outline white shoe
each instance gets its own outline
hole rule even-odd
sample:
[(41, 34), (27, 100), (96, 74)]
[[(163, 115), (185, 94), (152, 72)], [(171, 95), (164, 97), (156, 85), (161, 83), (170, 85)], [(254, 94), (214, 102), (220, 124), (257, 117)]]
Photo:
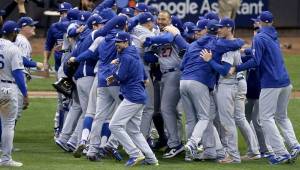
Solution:
[(23, 166), (23, 163), (19, 162), (17, 162), (11, 159), (12, 160), (0, 162), (0, 166), (17, 167), (19, 167)]

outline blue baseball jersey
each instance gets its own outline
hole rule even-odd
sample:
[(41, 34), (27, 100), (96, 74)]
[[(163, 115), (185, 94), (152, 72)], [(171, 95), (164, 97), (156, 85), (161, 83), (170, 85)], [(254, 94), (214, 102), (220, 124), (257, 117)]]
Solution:
[[(102, 43), (101, 42), (98, 48), (99, 61), (98, 78), (98, 87), (107, 87), (106, 77), (107, 79), (107, 77), (112, 75), (115, 70), (117, 69), (115, 65), (111, 64), (110, 65), (111, 61), (117, 58), (117, 52), (114, 39), (116, 34), (117, 34), (118, 30), (112, 30), (109, 34), (105, 36), (105, 38)], [(119, 85), (116, 83), (112, 85)]]
[[(62, 45), (63, 41), (64, 30), (61, 29), (60, 26), (61, 23), (59, 22), (55, 22), (57, 23), (53, 23), (48, 30), (46, 39), (44, 47), (45, 51), (49, 51), (49, 52), (53, 49), (55, 45)], [(61, 64), (61, 58), (63, 53), (60, 51), (54, 51), (55, 66), (55, 70), (56, 72)]]
[(189, 45), (188, 49), (183, 58), (183, 60), (181, 66), (182, 73), (181, 78), (181, 80), (192, 80), (199, 81), (209, 87), (207, 88), (213, 89), (216, 79), (216, 73), (209, 65), (209, 64), (200, 57), (200, 51), (206, 48), (212, 48), (212, 46), (216, 40), (216, 36), (208, 34)]
[(132, 46), (128, 46), (130, 47), (125, 48), (122, 52), (118, 54), (119, 61), (119, 65), (118, 69), (113, 75), (120, 83), (120, 91), (124, 98), (130, 101), (131, 102), (141, 104), (146, 104), (147, 97), (145, 89), (144, 82), (147, 78), (147, 77), (145, 73), (144, 66), (140, 57), (139, 52), (136, 47)]
[[(72, 52), (72, 56), (77, 57), (82, 53), (88, 49), (93, 42), (94, 41), (93, 36), (94, 32), (90, 32), (92, 31), (89, 29), (85, 29), (80, 35), (76, 43), (76, 45), (74, 51)], [(84, 61), (81, 61), (79, 65), (74, 75), (74, 77), (76, 80), (83, 77), (88, 76), (95, 76), (94, 71), (95, 66), (97, 62), (97, 60), (95, 59), (88, 59)]]
[(259, 68), (259, 73), (261, 84), (261, 88), (276, 88), (285, 87), (290, 84), (290, 79), (284, 64), (282, 53), (281, 51), (277, 32), (274, 27), (270, 26), (265, 26), (260, 29), (260, 32), (255, 35), (253, 42), (253, 49), (254, 57), (246, 62), (236, 67), (238, 72), (239, 71), (257, 67)]

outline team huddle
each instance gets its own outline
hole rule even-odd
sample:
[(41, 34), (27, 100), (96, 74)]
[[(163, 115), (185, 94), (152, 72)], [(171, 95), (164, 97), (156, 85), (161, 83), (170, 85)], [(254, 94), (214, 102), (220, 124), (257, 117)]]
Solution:
[[(154, 151), (165, 148), (163, 159), (170, 159), (184, 152), (184, 161), (211, 160), (224, 164), (250, 160), (265, 159), (271, 164), (294, 163), (300, 152), (300, 145), (296, 137), (291, 123), (287, 115), (288, 102), (292, 87), (283, 59), (276, 30), (273, 26), (273, 14), (264, 10), (257, 18), (253, 19), (254, 35), (252, 45), (246, 45), (244, 40), (235, 37), (235, 21), (228, 18), (219, 18), (218, 14), (209, 11), (205, 16), (200, 16), (197, 23), (189, 22), (183, 23), (178, 17), (170, 15), (168, 11), (160, 11), (143, 3), (138, 3), (135, 8), (116, 8), (115, 0), (105, 0), (90, 11), (80, 10), (66, 2), (59, 4), (60, 20), (50, 26), (46, 39), (44, 54), (44, 64), (31, 60), (31, 48), (26, 47), (27, 51), (23, 50), (30, 34), (23, 38), (20, 34), (36, 24), (30, 17), (21, 17), (18, 22), (6, 21), (2, 28), (3, 38), (0, 39), (0, 106), (2, 129), (2, 155), (0, 165), (7, 166), (23, 166), (20, 162), (13, 161), (11, 157), (14, 133), (15, 121), (23, 108), (27, 108), (28, 102), (24, 69), (33, 67), (49, 69), (49, 59), (54, 49), (56, 77), (58, 81), (53, 84), (58, 92), (57, 110), (55, 115), (54, 134), (55, 143), (63, 150), (72, 153), (76, 159), (85, 155), (91, 161), (98, 161), (105, 157), (110, 156), (119, 161), (124, 160), (119, 151), (122, 147), (129, 156), (125, 166), (133, 166), (140, 162), (146, 165), (160, 165)], [(238, 128), (247, 144), (247, 153), (241, 157), (238, 147)]]

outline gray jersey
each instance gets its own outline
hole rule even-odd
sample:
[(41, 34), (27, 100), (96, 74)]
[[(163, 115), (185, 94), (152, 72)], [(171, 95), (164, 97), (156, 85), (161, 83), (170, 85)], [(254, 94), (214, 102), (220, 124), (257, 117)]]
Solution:
[[(234, 51), (230, 51), (222, 55), (222, 60), (220, 61), (225, 62), (231, 64), (232, 66), (236, 66), (241, 64), (242, 63), (240, 51), (238, 50)], [(235, 75), (228, 75), (224, 77), (225, 76), (220, 76), (219, 83), (223, 83), (230, 84), (235, 83), (237, 82), (237, 78), (240, 78), (244, 76), (244, 73), (242, 72), (240, 72)]]
[(153, 31), (151, 31), (145, 27), (140, 25), (137, 25), (133, 30), (131, 33), (131, 34), (133, 38), (133, 42), (134, 46), (136, 46), (139, 50), (141, 54), (142, 57), (143, 55), (143, 53), (150, 50), (148, 49), (150, 48), (142, 48), (142, 45), (147, 37), (151, 37), (156, 35), (155, 34)]
[(172, 42), (173, 43), (168, 43), (160, 46), (159, 49), (160, 49), (159, 58), (160, 67), (162, 72), (163, 72), (169, 69), (175, 68), (179, 68), (181, 63), (181, 60), (178, 54), (179, 53), (179, 49), (176, 44)]
[(16, 39), (15, 43), (19, 48), (21, 50), (22, 56), (27, 57), (25, 58), (31, 59), (32, 49), (31, 45), (27, 38), (23, 35), (22, 34), (18, 34)]
[(12, 76), (12, 71), (19, 69), (24, 69), (21, 51), (19, 49), (16, 45), (11, 42), (7, 40), (3, 39), (0, 38), (0, 80), (9, 81), (15, 81), (13, 75)]

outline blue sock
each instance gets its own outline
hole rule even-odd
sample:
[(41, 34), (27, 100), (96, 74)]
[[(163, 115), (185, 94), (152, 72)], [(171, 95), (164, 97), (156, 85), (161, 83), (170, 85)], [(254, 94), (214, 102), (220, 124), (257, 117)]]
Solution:
[(94, 117), (87, 116), (89, 117), (85, 117), (84, 120), (83, 125), (83, 129), (88, 129), (90, 131), (92, 126), (93, 118)]
[(101, 138), (103, 136), (107, 136), (107, 140), (110, 136), (111, 134), (111, 132), (109, 128), (109, 123), (104, 123), (102, 129), (101, 134)]
[(64, 121), (64, 113), (66, 113), (62, 110), (60, 110), (59, 113), (59, 125), (58, 129), (59, 127), (59, 132), (61, 132), (63, 127)]

